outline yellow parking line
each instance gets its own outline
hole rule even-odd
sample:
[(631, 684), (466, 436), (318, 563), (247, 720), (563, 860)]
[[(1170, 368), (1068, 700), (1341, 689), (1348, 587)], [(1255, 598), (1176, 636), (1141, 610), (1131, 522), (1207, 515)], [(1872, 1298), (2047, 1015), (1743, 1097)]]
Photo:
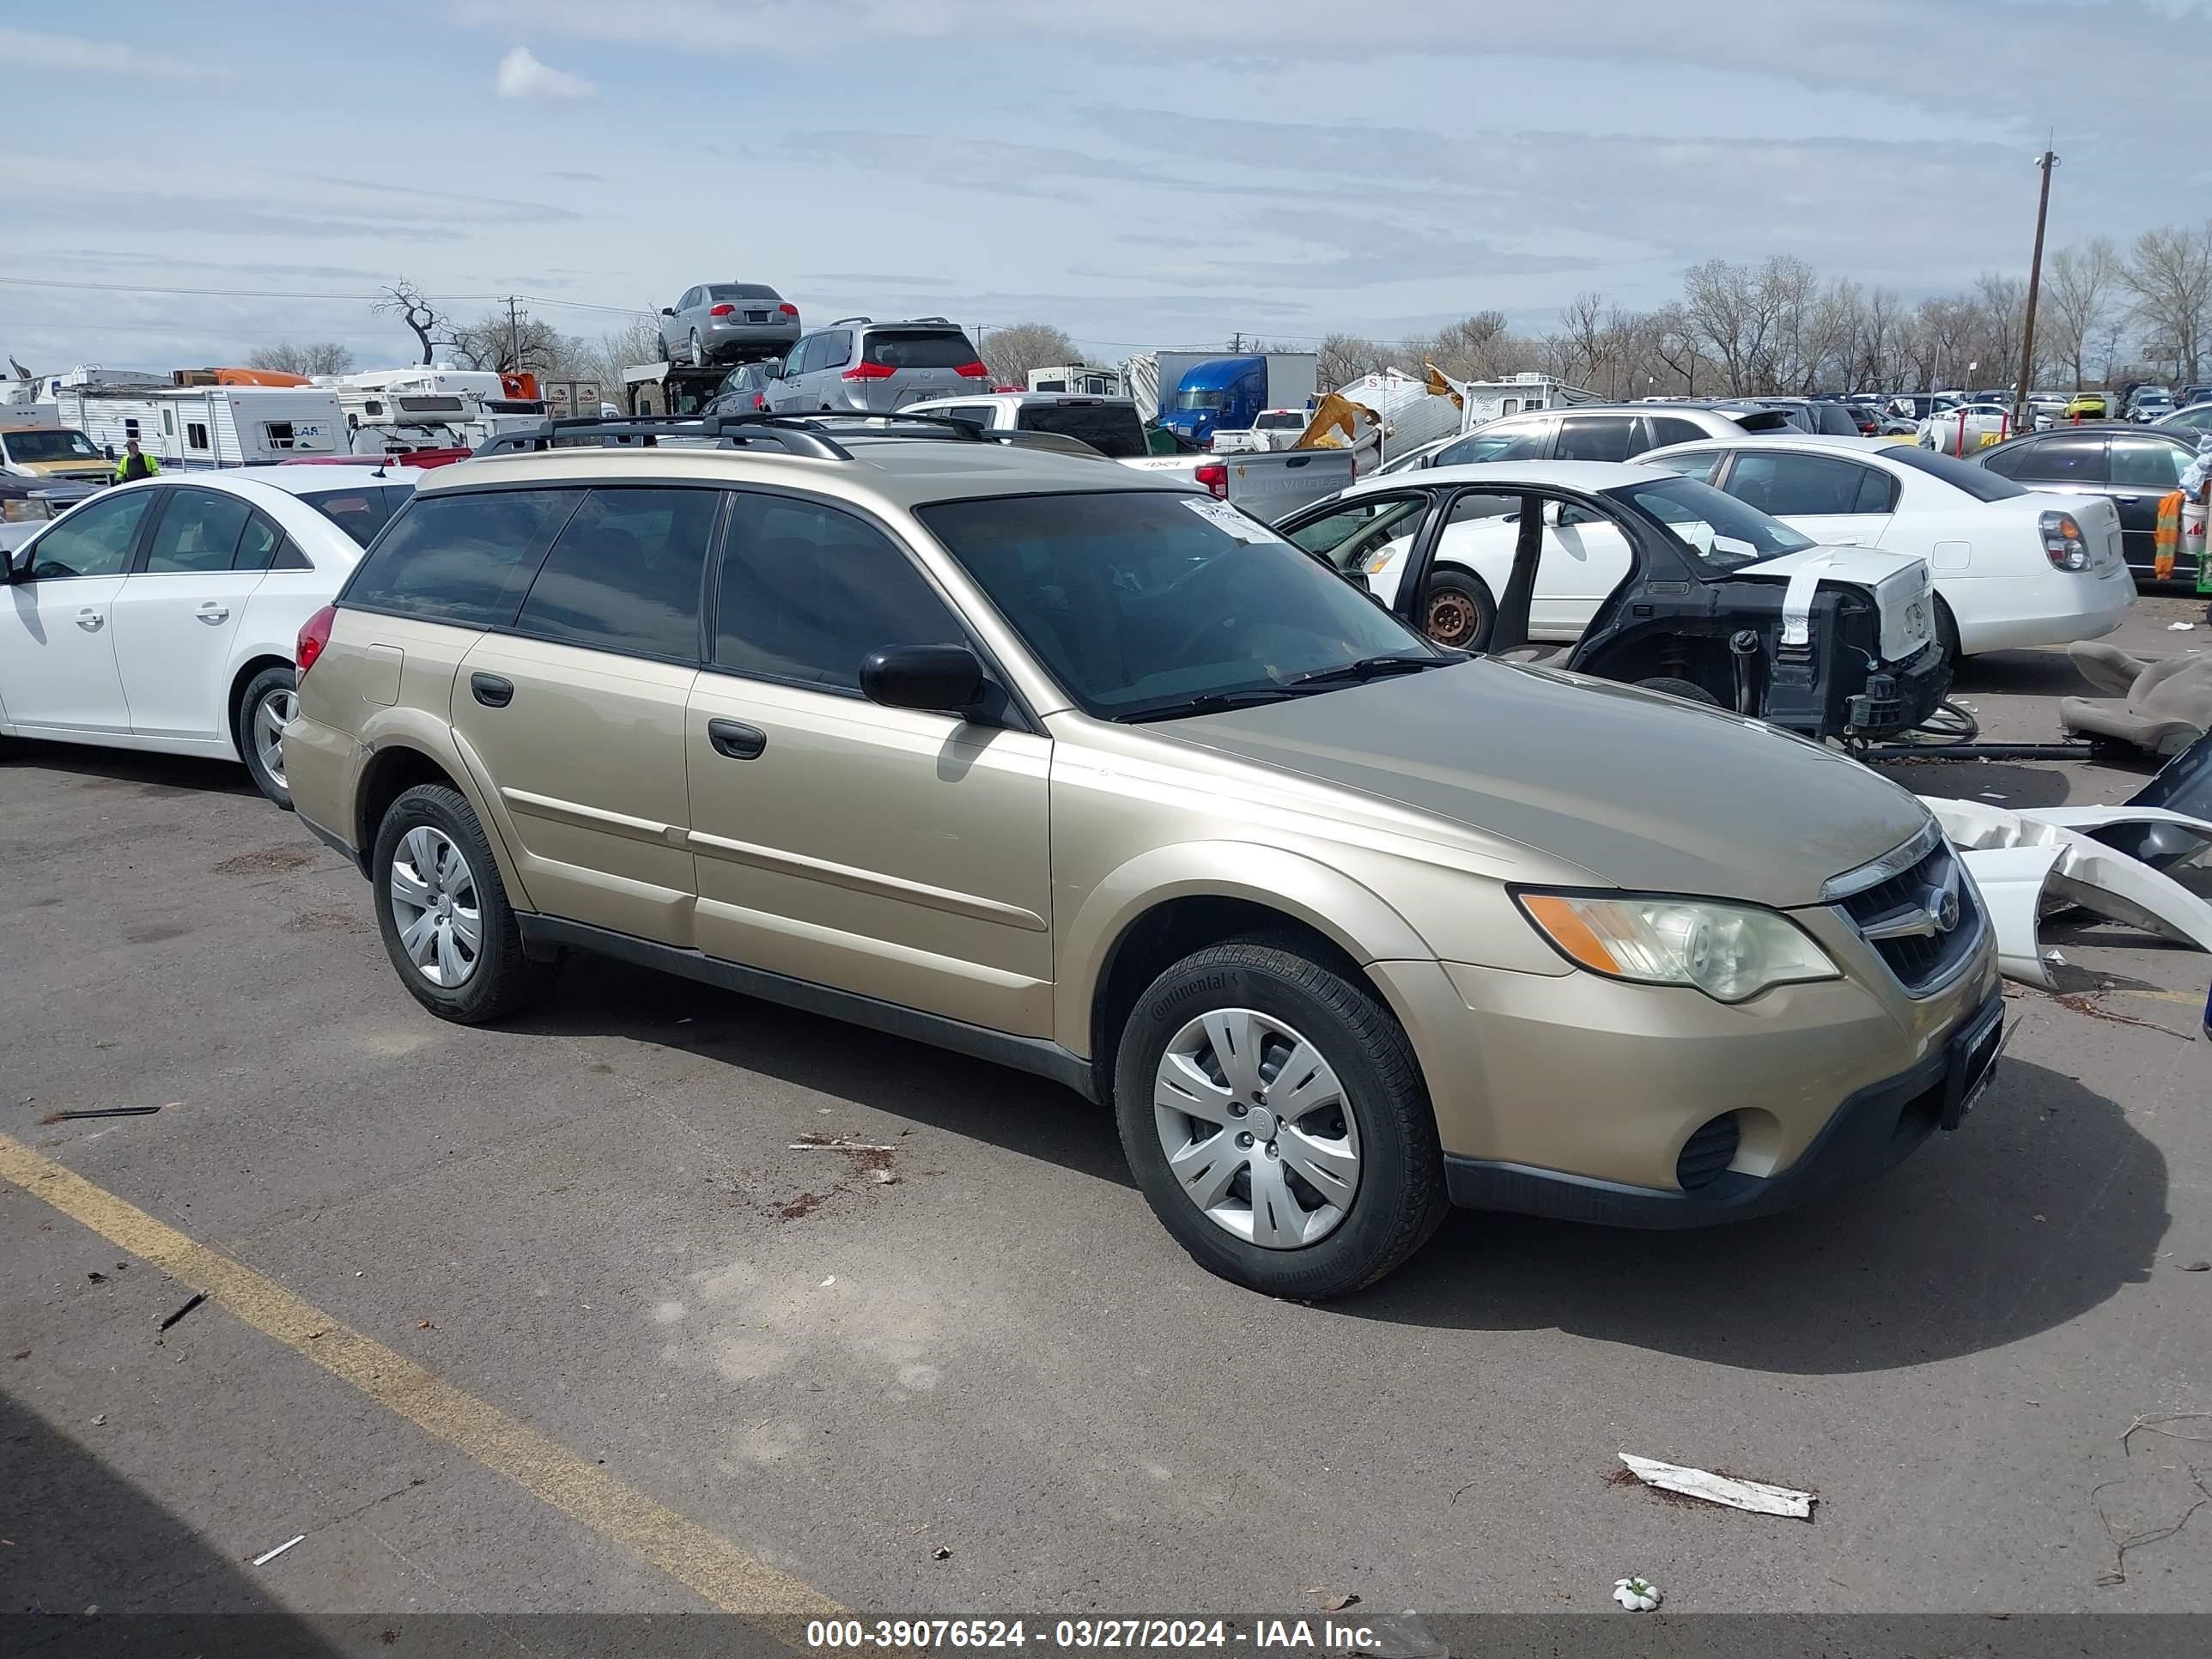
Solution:
[(630, 1549), (725, 1612), (750, 1615), (839, 1616), (846, 1610), (830, 1598), (646, 1496), (503, 1412), (446, 1382), (404, 1355), (344, 1326), (280, 1285), (157, 1219), (5, 1134), (0, 1134), (0, 1176), (213, 1300), (243, 1321), (481, 1464), (510, 1479), (542, 1501)]

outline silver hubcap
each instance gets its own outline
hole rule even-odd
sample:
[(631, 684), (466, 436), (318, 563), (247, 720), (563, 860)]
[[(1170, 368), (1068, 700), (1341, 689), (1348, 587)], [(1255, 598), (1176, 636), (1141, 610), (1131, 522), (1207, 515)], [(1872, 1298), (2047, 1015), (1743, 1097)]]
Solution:
[(394, 854), (388, 884), (394, 920), (404, 951), (417, 972), (430, 984), (450, 989), (465, 981), (477, 968), (482, 943), (482, 918), (473, 872), (459, 848), (441, 831), (426, 823), (409, 830)]
[(1340, 1080), (1318, 1049), (1284, 1022), (1255, 1010), (1226, 1009), (1206, 1012), (1188, 1023), (1169, 1043), (1155, 1074), (1155, 1122), (1161, 1146), (1184, 1194), (1216, 1224), (1239, 1239), (1267, 1249), (1291, 1249), (1315, 1244), (1339, 1226), (1355, 1199), (1361, 1170), (1357, 1121)]
[(297, 694), (289, 690), (274, 692), (262, 699), (255, 708), (251, 723), (252, 737), (261, 768), (279, 787), (288, 787), (283, 765), (282, 744), (284, 731), (297, 715)]

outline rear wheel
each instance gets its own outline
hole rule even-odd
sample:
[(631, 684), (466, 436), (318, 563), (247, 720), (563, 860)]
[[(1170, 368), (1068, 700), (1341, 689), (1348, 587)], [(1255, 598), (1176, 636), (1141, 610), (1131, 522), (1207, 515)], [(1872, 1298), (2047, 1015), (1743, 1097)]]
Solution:
[(1424, 605), (1424, 626), (1429, 636), (1438, 644), (1454, 648), (1481, 652), (1489, 643), (1496, 619), (1496, 605), (1484, 580), (1474, 573), (1443, 567), (1432, 572)]
[(1115, 1073), (1116, 1115), (1129, 1165), (1159, 1220), (1202, 1267), (1268, 1295), (1314, 1300), (1352, 1292), (1385, 1276), (1427, 1240), (1445, 1213), (1443, 1164), (1431, 1107), (1403, 1031), (1366, 989), (1300, 954), (1295, 942), (1250, 939), (1213, 946), (1177, 962), (1143, 994), (1122, 1031)]
[(692, 366), (701, 368), (706, 366), (706, 357), (701, 337), (697, 330), (693, 330), (690, 336), (690, 351)]
[(377, 831), (371, 863), (374, 902), (386, 951), (409, 991), (431, 1012), (456, 1023), (481, 1024), (520, 1010), (541, 999), (557, 974), (558, 963), (526, 957), (518, 924), (481, 825), (466, 799), (448, 786), (426, 785), (406, 790), (392, 804)]
[(241, 695), (238, 713), (237, 729), (240, 753), (258, 788), (282, 810), (291, 810), (292, 803), (283, 765), (282, 744), (283, 732), (297, 714), (296, 673), (290, 666), (270, 666), (254, 676)]
[(1710, 706), (1719, 707), (1718, 699), (1699, 684), (1680, 678), (1657, 677), (1637, 681), (1637, 685), (1642, 689)]

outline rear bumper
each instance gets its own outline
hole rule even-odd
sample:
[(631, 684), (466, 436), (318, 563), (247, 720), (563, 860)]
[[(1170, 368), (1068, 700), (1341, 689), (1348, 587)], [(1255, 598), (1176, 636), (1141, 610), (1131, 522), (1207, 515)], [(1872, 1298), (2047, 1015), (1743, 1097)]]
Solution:
[(1727, 1170), (1695, 1191), (1640, 1187), (1508, 1163), (1447, 1155), (1447, 1190), (1454, 1204), (1612, 1225), (1652, 1229), (1698, 1227), (1771, 1214), (1874, 1177), (1895, 1166), (1939, 1128), (1955, 1128), (1995, 1066), (2003, 1036), (2002, 992), (1994, 989), (1945, 1036), (1938, 1048), (1903, 1073), (1862, 1088), (1845, 1097), (1809, 1145), (1784, 1170), (1763, 1176)]

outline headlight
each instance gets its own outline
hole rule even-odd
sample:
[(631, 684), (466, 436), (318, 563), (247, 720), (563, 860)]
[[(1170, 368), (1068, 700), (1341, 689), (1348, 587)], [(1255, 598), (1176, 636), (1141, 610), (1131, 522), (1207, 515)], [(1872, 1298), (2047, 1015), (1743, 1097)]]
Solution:
[(2063, 511), (2046, 511), (2040, 515), (2041, 538), (2048, 560), (2053, 568), (2063, 570), (2082, 570), (2089, 566), (2089, 556), (2083, 533), (2073, 516)]
[(1374, 574), (1386, 568), (1395, 562), (1404, 550), (1405, 543), (1392, 542), (1358, 557), (1354, 562), (1354, 568), (1366, 574)]
[(1839, 977), (1836, 965), (1813, 939), (1781, 915), (1759, 908), (1699, 900), (1525, 892), (1516, 895), (1523, 912), (1555, 947), (1577, 965), (1606, 976), (1651, 984), (1692, 986), (1721, 1002), (1739, 1003), (1778, 984)]
[(45, 501), (26, 498), (17, 498), (0, 501), (0, 519), (10, 522), (40, 521), (51, 516), (48, 505)]

